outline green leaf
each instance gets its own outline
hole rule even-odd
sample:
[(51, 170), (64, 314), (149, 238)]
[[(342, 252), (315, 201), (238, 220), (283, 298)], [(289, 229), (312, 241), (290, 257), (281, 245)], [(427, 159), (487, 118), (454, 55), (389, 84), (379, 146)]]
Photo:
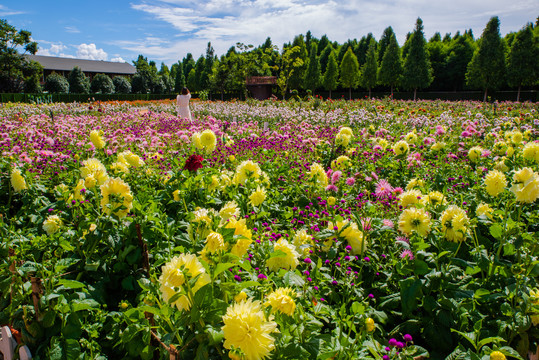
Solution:
[(492, 343), (498, 344), (498, 343), (502, 342), (506, 342), (506, 340), (500, 337), (487, 337), (489, 338), (485, 338), (479, 341), (478, 344), (477, 348), (480, 349), (485, 345)]
[(58, 282), (58, 283), (65, 288), (70, 289), (77, 289), (84, 288), (87, 286), (83, 283), (75, 280), (60, 279)]
[(490, 291), (486, 289), (481, 289), (483, 288), (476, 290), (474, 294), (474, 298), (479, 299), (480, 299), (487, 295), (490, 295)]
[(503, 229), (501, 225), (496, 223), (496, 224), (491, 225), (489, 229), (490, 234), (496, 239), (499, 240), (501, 239), (503, 233)]
[(277, 251), (272, 252), (269, 257), (268, 259), (270, 259), (276, 257), (286, 257), (287, 254), (285, 252), (281, 250), (277, 250)]
[(401, 303), (402, 307), (403, 315), (409, 314), (417, 308), (417, 301), (421, 294), (421, 280), (412, 278), (401, 280), (399, 283), (401, 290)]
[(73, 300), (71, 303), (71, 307), (73, 312), (75, 312), (83, 310), (87, 310), (97, 308), (101, 305), (96, 301), (92, 299), (85, 299), (83, 300)]
[(520, 360), (524, 360), (524, 359), (517, 351), (512, 348), (508, 346), (504, 346), (499, 349), (504, 355), (512, 357)]
[(220, 274), (237, 265), (238, 264), (230, 263), (219, 263), (216, 267), (214, 274), (214, 279)]
[(476, 344), (476, 339), (477, 337), (475, 333), (474, 332), (470, 332), (466, 333), (453, 329), (451, 329), (451, 332), (453, 332), (457, 333), (463, 337), (470, 342), (470, 343), (474, 348), (477, 352), (478, 348)]

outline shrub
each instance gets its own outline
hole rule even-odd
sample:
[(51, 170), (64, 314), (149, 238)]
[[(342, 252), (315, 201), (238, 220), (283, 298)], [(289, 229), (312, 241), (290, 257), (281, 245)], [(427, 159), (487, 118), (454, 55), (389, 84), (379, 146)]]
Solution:
[(93, 79), (91, 83), (91, 91), (94, 93), (100, 93), (107, 94), (114, 93), (115, 88), (112, 79), (108, 76), (104, 74), (97, 74)]
[(90, 83), (89, 79), (85, 76), (83, 72), (80, 68), (76, 66), (71, 71), (68, 76), (68, 80), (70, 88), (70, 93), (77, 93), (86, 94), (90, 92)]
[(45, 86), (45, 90), (52, 93), (68, 93), (69, 91), (69, 84), (66, 78), (56, 73), (51, 73), (53, 74), (48, 75), (46, 79)]
[(115, 88), (115, 92), (118, 93), (126, 93), (126, 94), (131, 92), (131, 85), (129, 81), (126, 77), (121, 76), (118, 76), (114, 77), (113, 82)]

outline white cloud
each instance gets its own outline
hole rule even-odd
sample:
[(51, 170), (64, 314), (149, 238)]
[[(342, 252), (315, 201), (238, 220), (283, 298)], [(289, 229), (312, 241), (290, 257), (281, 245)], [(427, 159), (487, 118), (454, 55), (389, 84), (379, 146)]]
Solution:
[(115, 57), (110, 60), (112, 62), (117, 62), (124, 63), (128, 61), (125, 60), (120, 56), (116, 57)]
[(73, 26), (67, 26), (64, 28), (66, 32), (71, 33), (80, 33), (80, 30), (77, 28)]
[[(74, 58), (74, 56), (69, 54), (65, 54), (67, 53), (63, 52), (69, 48), (61, 43), (54, 43), (42, 40), (37, 40), (38, 44), (39, 44), (38, 49), (38, 53), (37, 51), (36, 55), (51, 56), (57, 57)], [(41, 47), (43, 44), (48, 45), (50, 47), (46, 49)]]
[(5, 6), (0, 4), (0, 15), (1, 17), (8, 16), (25, 14), (27, 12), (22, 11), (12, 10)]
[(145, 13), (172, 26), (176, 33), (167, 40), (149, 36), (135, 41), (114, 42), (117, 46), (171, 63), (176, 61), (190, 52), (196, 57), (205, 52), (206, 46), (210, 40), (218, 56), (237, 42), (256, 45), (262, 44), (268, 35), (280, 49), (283, 43), (291, 41), (295, 35), (311, 30), (313, 36), (320, 37), (325, 34), (333, 41), (343, 42), (349, 39), (359, 39), (371, 32), (378, 40), (386, 27), (392, 26), (401, 46), (407, 33), (413, 31), (417, 17), (422, 17), (426, 37), (430, 38), (435, 32), (450, 33), (472, 29), (476, 38), (480, 36), (483, 29), (491, 16), (500, 16), (502, 34), (520, 29), (528, 21), (534, 21), (537, 10), (537, 0), (513, 0), (510, 7), (505, 0), (454, 0), (449, 2), (427, 0), (351, 0), (344, 2), (333, 0), (316, 0), (312, 1), (298, 0), (168, 0), (154, 1), (138, 0), (131, 8)]
[(108, 56), (106, 52), (102, 49), (97, 49), (96, 45), (94, 43), (88, 44), (83, 43), (77, 46), (77, 58), (83, 59), (96, 60), (107, 60)]

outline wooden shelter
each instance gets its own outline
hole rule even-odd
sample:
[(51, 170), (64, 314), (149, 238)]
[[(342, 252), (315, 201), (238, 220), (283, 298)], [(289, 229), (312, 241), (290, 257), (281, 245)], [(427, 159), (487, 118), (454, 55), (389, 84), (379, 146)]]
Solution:
[(277, 84), (277, 77), (273, 76), (254, 76), (246, 78), (246, 85), (253, 98), (260, 100), (264, 100), (270, 98), (272, 94), (272, 90), (273, 86)]

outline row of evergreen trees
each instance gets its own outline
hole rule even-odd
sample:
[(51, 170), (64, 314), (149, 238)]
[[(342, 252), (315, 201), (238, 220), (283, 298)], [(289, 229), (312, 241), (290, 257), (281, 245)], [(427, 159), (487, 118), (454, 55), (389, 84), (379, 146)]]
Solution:
[(44, 90), (53, 93), (75, 93), (80, 94), (99, 93), (107, 94), (118, 93), (131, 93), (132, 87), (130, 81), (125, 77), (121, 76), (117, 76), (112, 79), (107, 74), (97, 74), (90, 80), (79, 67), (74, 67), (67, 78), (54, 72), (47, 76), (44, 86)]
[[(442, 37), (438, 32), (427, 42), (424, 36), (422, 20), (418, 18), (413, 32), (408, 34), (404, 45), (400, 48), (392, 28), (387, 27), (378, 42), (372, 34), (340, 44), (329, 40), (325, 35), (318, 39), (313, 37), (310, 32), (295, 37), (292, 43), (285, 44), (281, 54), (268, 37), (264, 44), (256, 48), (239, 44), (229, 49), (227, 53), (217, 58), (209, 42), (205, 57), (201, 55), (196, 62), (191, 53), (168, 69), (163, 63), (159, 72), (154, 65), (154, 75), (170, 74), (169, 84), (173, 85), (175, 92), (185, 85), (194, 91), (208, 90), (223, 93), (245, 91), (245, 78), (249, 76), (277, 76), (279, 89), (282, 95), (291, 90), (309, 90), (313, 93), (320, 89), (331, 91), (339, 89), (348, 89), (351, 96), (351, 90), (360, 87), (369, 91), (383, 88), (393, 92), (396, 88), (414, 91), (421, 89), (440, 91), (457, 91), (467, 89), (481, 89), (485, 91), (485, 100), (489, 90), (512, 88), (520, 90), (522, 86), (534, 86), (538, 84), (539, 74), (539, 17), (536, 24), (527, 24), (520, 31), (510, 33), (502, 38), (499, 31), (500, 23), (498, 17), (492, 17), (488, 23), (479, 39), (475, 40), (471, 30)], [(140, 55), (136, 63), (138, 70), (145, 59)]]

